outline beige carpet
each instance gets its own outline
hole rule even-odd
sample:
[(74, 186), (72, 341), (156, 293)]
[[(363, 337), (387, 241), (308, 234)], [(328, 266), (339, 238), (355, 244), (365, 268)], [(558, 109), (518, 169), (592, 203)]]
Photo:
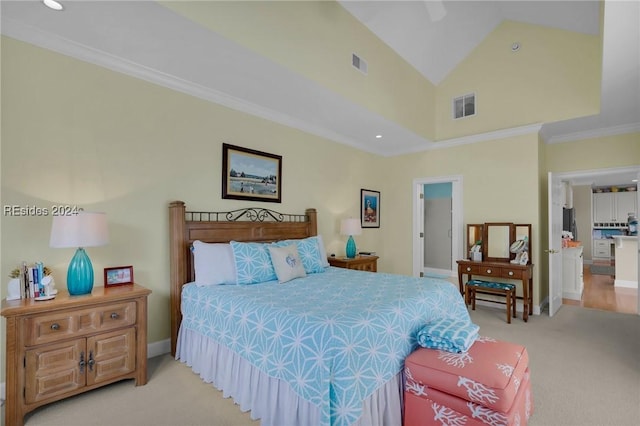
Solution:
[[(526, 324), (520, 319), (513, 320), (511, 325), (506, 324), (503, 310), (480, 307), (471, 313), (482, 334), (526, 345), (529, 350), (534, 402), (534, 413), (529, 424), (549, 426), (572, 425), (578, 426), (595, 425), (630, 426), (640, 424), (640, 315), (618, 314), (565, 305), (553, 319), (546, 315), (534, 316)], [(211, 386), (203, 383), (189, 368), (166, 355), (149, 360), (149, 381), (146, 386), (136, 387), (129, 380), (40, 408), (26, 417), (26, 426), (125, 425), (194, 425), (233, 426), (256, 425), (258, 421), (251, 421), (248, 413), (241, 413), (230, 399), (223, 399), (220, 393)]]

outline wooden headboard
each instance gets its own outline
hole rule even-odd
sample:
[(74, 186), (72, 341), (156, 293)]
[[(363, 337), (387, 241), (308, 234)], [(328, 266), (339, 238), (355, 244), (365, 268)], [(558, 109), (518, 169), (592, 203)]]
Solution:
[(317, 235), (317, 214), (315, 209), (307, 209), (304, 214), (285, 214), (262, 208), (247, 208), (224, 212), (191, 212), (186, 210), (185, 202), (175, 201), (169, 204), (170, 250), (170, 287), (171, 339), (171, 354), (175, 355), (178, 331), (181, 321), (181, 294), (183, 285), (195, 280), (191, 249), (192, 243), (197, 240), (212, 243), (227, 243), (232, 240), (243, 242), (251, 241), (260, 242), (269, 242), (287, 239), (299, 239)]

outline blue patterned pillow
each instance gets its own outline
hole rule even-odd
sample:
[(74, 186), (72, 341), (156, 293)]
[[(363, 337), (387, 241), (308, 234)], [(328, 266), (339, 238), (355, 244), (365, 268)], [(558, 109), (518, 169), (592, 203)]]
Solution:
[(244, 243), (233, 241), (230, 242), (232, 248), (237, 277), (237, 284), (252, 284), (269, 281), (276, 280), (277, 278), (268, 249), (269, 244), (261, 243)]
[(295, 243), (300, 257), (306, 273), (308, 274), (325, 272), (325, 268), (321, 254), (320, 244), (316, 236), (303, 239), (298, 239), (279, 241), (273, 244), (278, 247), (282, 247), (290, 244)]

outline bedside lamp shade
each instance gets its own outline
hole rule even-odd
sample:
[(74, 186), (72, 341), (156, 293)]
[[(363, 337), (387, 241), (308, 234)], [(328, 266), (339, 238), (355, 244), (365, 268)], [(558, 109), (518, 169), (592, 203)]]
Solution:
[(86, 212), (82, 211), (76, 215), (62, 216), (54, 216), (52, 226), (50, 240), (50, 247), (57, 248), (65, 248), (76, 247), (77, 251), (70, 262), (67, 274), (67, 287), (70, 294), (75, 295), (87, 294), (92, 291), (94, 280), (93, 266), (84, 248), (106, 245), (108, 241), (108, 231), (105, 213)]
[(355, 258), (356, 254), (356, 246), (352, 235), (360, 235), (362, 231), (361, 225), (359, 219), (349, 218), (347, 219), (343, 219), (341, 223), (341, 234), (349, 237), (347, 241), (346, 248), (346, 254), (347, 258)]

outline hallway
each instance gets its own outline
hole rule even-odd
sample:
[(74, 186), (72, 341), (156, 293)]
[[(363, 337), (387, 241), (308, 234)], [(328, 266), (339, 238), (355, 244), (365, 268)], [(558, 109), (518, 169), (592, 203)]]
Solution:
[(603, 310), (624, 313), (638, 313), (638, 290), (626, 288), (614, 288), (614, 277), (610, 275), (593, 275), (590, 271), (589, 265), (584, 265), (583, 275), (584, 283), (584, 291), (581, 301), (563, 299), (563, 304), (574, 305)]

